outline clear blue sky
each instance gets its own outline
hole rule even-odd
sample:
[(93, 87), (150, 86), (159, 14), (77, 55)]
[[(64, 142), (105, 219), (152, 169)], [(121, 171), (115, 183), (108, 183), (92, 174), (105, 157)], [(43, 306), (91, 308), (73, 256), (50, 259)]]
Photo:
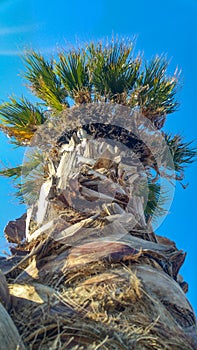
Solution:
[[(60, 48), (78, 43), (110, 37), (114, 34), (128, 38), (137, 37), (136, 52), (140, 51), (144, 53), (145, 58), (150, 59), (153, 55), (165, 53), (171, 61), (170, 66), (170, 72), (174, 71), (177, 65), (182, 71), (182, 86), (178, 95), (181, 104), (179, 111), (168, 117), (166, 128), (173, 133), (179, 132), (184, 135), (186, 140), (197, 139), (196, 91), (197, 71), (196, 67), (197, 47), (197, 0), (145, 0), (131, 1), (101, 0), (93, 2), (88, 0), (74, 1), (59, 0), (53, 1), (47, 0), (1, 0), (0, 5), (0, 100), (5, 102), (10, 94), (30, 96), (20, 75), (23, 68), (20, 56), (25, 48), (31, 48), (38, 49), (47, 55), (54, 54)], [(186, 182), (191, 183), (185, 191), (178, 184), (170, 212), (157, 232), (176, 241), (178, 247), (188, 253), (185, 264), (181, 272), (189, 283), (190, 290), (188, 294), (189, 299), (197, 313), (197, 300), (196, 296), (197, 280), (196, 248), (197, 244), (196, 214), (197, 182), (197, 167), (195, 163), (186, 173)], [(25, 211), (25, 207), (19, 206), (11, 194), (13, 190), (8, 181), (1, 178), (0, 213), (0, 252), (7, 246), (2, 238), (4, 225), (10, 220), (18, 217)], [(22, 160), (22, 151), (12, 151), (13, 147), (9, 145), (6, 137), (0, 134), (0, 160), (7, 164), (16, 164)]]

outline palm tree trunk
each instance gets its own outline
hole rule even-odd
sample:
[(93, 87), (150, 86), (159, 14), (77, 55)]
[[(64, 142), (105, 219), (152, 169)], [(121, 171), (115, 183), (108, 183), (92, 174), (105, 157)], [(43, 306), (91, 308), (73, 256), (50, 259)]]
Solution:
[[(8, 284), (7, 298), (11, 298), (11, 305), (4, 303), (10, 313), (24, 344), (18, 348), (37, 349), (70, 349), (75, 350), (110, 349), (145, 349), (188, 350), (197, 349), (196, 319), (192, 308), (185, 295), (187, 284), (178, 273), (185, 259), (185, 253), (177, 249), (175, 243), (166, 238), (156, 235), (144, 215), (144, 197), (136, 192), (136, 184), (140, 182), (139, 170), (134, 160), (128, 164), (124, 157), (124, 152), (120, 152), (113, 144), (85, 139), (78, 143), (73, 137), (69, 144), (61, 146), (58, 151), (58, 159), (51, 156), (47, 177), (41, 188), (38, 202), (27, 210), (26, 227), (24, 229), (24, 216), (18, 221), (7, 225), (5, 232), (7, 239), (16, 245), (11, 248), (13, 256), (0, 262), (0, 266)], [(0, 299), (4, 295), (0, 288)]]

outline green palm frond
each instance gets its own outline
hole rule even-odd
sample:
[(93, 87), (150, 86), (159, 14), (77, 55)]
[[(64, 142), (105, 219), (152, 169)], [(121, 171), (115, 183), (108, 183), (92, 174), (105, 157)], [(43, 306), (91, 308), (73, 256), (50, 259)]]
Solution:
[(45, 157), (44, 153), (37, 149), (32, 149), (28, 154), (23, 164), (12, 168), (7, 167), (1, 170), (0, 171), (0, 175), (10, 178), (13, 178), (15, 185), (16, 189), (16, 197), (19, 198), (21, 203), (31, 204), (35, 202), (39, 195), (39, 190), (44, 180), (44, 167)]
[(9, 168), (7, 167), (1, 170), (0, 171), (0, 175), (7, 177), (11, 178), (10, 177), (14, 178), (14, 180), (15, 180), (21, 177), (22, 171), (22, 165), (20, 165), (15, 167)]
[(91, 44), (88, 49), (89, 51), (89, 63), (91, 74), (91, 80), (94, 86), (95, 92), (98, 95), (109, 97), (111, 98), (129, 91), (133, 89), (139, 74), (139, 70), (141, 63), (139, 59), (134, 60), (131, 56), (132, 46), (127, 46), (123, 43), (114, 42), (109, 46), (103, 46), (101, 42), (97, 45)]
[(16, 187), (16, 192), (15, 194), (18, 199), (20, 203), (20, 204), (24, 204), (24, 203), (29, 206), (30, 206), (36, 202), (38, 200), (39, 196), (40, 189), (43, 183), (43, 178), (44, 177), (40, 176), (40, 171), (33, 170), (31, 173), (31, 177), (28, 177), (28, 179), (26, 179), (26, 181), (16, 184), (15, 189)]
[[(173, 163), (174, 169), (176, 172), (178, 181), (183, 179), (183, 171), (187, 164), (192, 164), (190, 163), (194, 162), (195, 158), (197, 155), (197, 149), (191, 147), (192, 142), (183, 142), (183, 138), (179, 135), (172, 136), (171, 134), (165, 134), (165, 139), (170, 151), (173, 158)], [(170, 166), (170, 164), (166, 164), (166, 168)]]
[(16, 184), (16, 196), (19, 200), (22, 205), (24, 203), (29, 206), (35, 203), (39, 196), (40, 189), (43, 183), (43, 167), (41, 166), (32, 170), (26, 178), (23, 178), (23, 182)]
[(137, 181), (137, 183), (135, 180), (135, 186), (133, 190), (133, 195), (139, 197), (140, 197), (141, 200), (143, 204), (144, 210), (144, 214), (147, 222), (150, 218), (157, 218), (164, 215), (166, 213), (165, 206), (167, 198), (167, 185), (165, 190), (163, 184), (161, 187), (160, 181), (160, 177), (156, 182), (155, 178), (151, 172), (149, 172), (145, 174), (142, 174), (146, 176), (140, 177)]
[(37, 107), (30, 102), (25, 98), (21, 98), (17, 100), (13, 97), (11, 97), (9, 102), (3, 103), (0, 107), (0, 129), (6, 133), (6, 134), (12, 138), (14, 138), (13, 143), (22, 144), (27, 144), (31, 139), (38, 127), (40, 125), (44, 123), (46, 119), (40, 108)]
[(25, 202), (28, 206), (32, 204), (38, 199), (41, 186), (44, 181), (45, 165), (44, 167), (46, 154), (38, 148), (34, 147), (28, 151), (25, 159), (22, 166), (21, 181), (16, 187), (17, 189), (16, 195), (18, 199), (19, 199), (21, 203)]
[(32, 148), (31, 152), (28, 152), (28, 155), (22, 165), (17, 166), (12, 168), (6, 167), (4, 169), (0, 170), (0, 175), (2, 175), (8, 177), (13, 177), (16, 179), (17, 179), (22, 176), (25, 177), (29, 176), (29, 175), (34, 169), (39, 168), (43, 168), (43, 165), (45, 157), (44, 153), (37, 149)]
[[(59, 63), (56, 64), (56, 71), (63, 85), (68, 92), (69, 96), (74, 99), (77, 103), (77, 97), (80, 103), (91, 101), (91, 85), (89, 80), (89, 76), (85, 51), (72, 51), (68, 53), (63, 53), (59, 54)], [(79, 100), (81, 96), (81, 101)], [(84, 101), (83, 99), (84, 96)]]
[(38, 54), (34, 50), (26, 55), (24, 59), (27, 71), (24, 76), (30, 83), (30, 87), (35, 95), (44, 101), (48, 107), (49, 106), (56, 111), (62, 111), (65, 105), (67, 105), (66, 99), (67, 95), (66, 90), (62, 86), (60, 81), (58, 77), (55, 73), (53, 68), (53, 64), (45, 60), (42, 55)]
[(164, 206), (167, 200), (166, 193), (162, 192), (161, 191), (161, 187), (159, 183), (153, 183), (150, 181), (149, 180), (148, 187), (148, 197), (146, 206), (144, 210), (145, 216), (147, 220), (151, 217), (158, 217), (163, 216), (166, 212)]
[(154, 121), (154, 118), (167, 115), (173, 112), (177, 109), (177, 102), (175, 99), (177, 83), (177, 77), (167, 77), (167, 71), (168, 63), (165, 58), (161, 57), (155, 57), (149, 64), (145, 64), (145, 68), (143, 72), (142, 72), (138, 81), (137, 88), (133, 93), (131, 97), (131, 102), (135, 105), (140, 106), (143, 112), (146, 116)]

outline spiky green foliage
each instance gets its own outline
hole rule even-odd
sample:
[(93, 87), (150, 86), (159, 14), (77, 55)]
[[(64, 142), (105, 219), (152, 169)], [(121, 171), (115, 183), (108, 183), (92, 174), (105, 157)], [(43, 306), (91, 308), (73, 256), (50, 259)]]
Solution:
[(147, 203), (144, 212), (147, 220), (154, 215), (155, 217), (164, 215), (165, 213), (164, 205), (166, 201), (166, 193), (162, 192), (161, 191), (161, 187), (159, 183), (152, 183), (151, 180), (149, 180), (148, 185), (148, 194)]
[(7, 133), (11, 137), (15, 139), (15, 143), (20, 144), (28, 143), (34, 134), (37, 129), (39, 125), (43, 124), (45, 122), (46, 118), (44, 114), (39, 107), (36, 106), (23, 97), (17, 100), (13, 97), (10, 97), (10, 101), (3, 103), (0, 107), (0, 129)]
[(101, 100), (120, 103), (141, 108), (144, 114), (153, 121), (159, 117), (164, 116), (176, 110), (177, 104), (175, 98), (177, 81), (176, 77), (167, 77), (166, 72), (167, 72), (168, 62), (162, 57), (157, 57), (148, 64), (142, 65), (142, 58), (133, 58), (132, 51), (133, 47), (131, 43), (127, 44), (123, 42), (114, 41), (110, 44), (104, 45), (103, 43), (91, 44), (80, 50), (63, 51), (59, 53), (57, 61), (50, 62), (44, 59), (43, 56), (33, 51), (26, 55), (25, 60), (27, 70), (24, 76), (30, 83), (30, 87), (36, 96), (44, 100), (46, 104), (56, 111), (60, 111), (69, 104), (65, 97), (68, 96), (76, 103), (84, 103)]
[(138, 90), (134, 91), (131, 97), (131, 103), (136, 106), (140, 106), (145, 116), (146, 116), (153, 121), (157, 122), (160, 117), (174, 112), (177, 108), (178, 103), (175, 98), (176, 92), (177, 79), (176, 75), (172, 77), (168, 77), (167, 74), (168, 63), (165, 58), (161, 57), (156, 57), (149, 63), (145, 63), (145, 68), (142, 72), (137, 82)]
[(35, 203), (39, 196), (39, 192), (42, 184), (43, 182), (43, 171), (44, 171), (42, 162), (37, 167), (32, 169), (26, 177), (23, 177), (22, 182), (16, 184), (16, 196), (21, 204), (31, 205)]
[(29, 175), (33, 169), (37, 168), (44, 160), (44, 156), (42, 152), (36, 149), (34, 149), (33, 152), (28, 152), (28, 156), (25, 160), (23, 164), (12, 168), (5, 168), (5, 169), (0, 171), (0, 175), (3, 175), (7, 177), (13, 177), (16, 179), (20, 178), (21, 176), (25, 177)]
[(167, 188), (166, 188), (162, 185), (161, 187), (160, 181), (154, 180), (150, 173), (147, 176), (140, 180), (140, 181), (134, 190), (133, 194), (142, 198), (143, 205), (144, 209), (144, 213), (147, 221), (154, 216), (156, 218), (162, 216), (167, 212), (164, 208), (164, 204), (166, 203), (167, 197)]
[(94, 92), (98, 99), (104, 96), (106, 100), (113, 100), (117, 102), (120, 95), (124, 93), (128, 94), (134, 87), (138, 78), (141, 61), (140, 59), (133, 59), (132, 54), (132, 45), (128, 46), (123, 43), (116, 42), (106, 47), (101, 43), (97, 45), (91, 44), (88, 49), (89, 53), (89, 57), (90, 75), (94, 90)]
[(11, 168), (9, 168), (7, 167), (2, 170), (0, 170), (0, 175), (2, 175), (6, 177), (13, 178), (16, 180), (21, 177), (22, 171), (23, 166), (21, 165)]
[(20, 203), (24, 203), (30, 204), (34, 203), (36, 199), (38, 199), (39, 190), (43, 182), (44, 178), (45, 153), (40, 151), (39, 149), (34, 148), (33, 150), (29, 151), (27, 156), (22, 165), (11, 168), (6, 167), (5, 169), (0, 170), (0, 174), (9, 178), (13, 178), (15, 183), (16, 191), (16, 196), (20, 201)]
[[(134, 58), (132, 54), (132, 44), (123, 42), (113, 41), (111, 44), (105, 45), (101, 43), (87, 45), (85, 49), (77, 50), (73, 49), (67, 52), (63, 51), (59, 53), (57, 60), (47, 60), (40, 54), (33, 51), (28, 52), (24, 58), (26, 70), (24, 74), (28, 86), (34, 94), (43, 101), (37, 103), (40, 108), (35, 106), (23, 98), (17, 100), (11, 97), (10, 102), (2, 103), (0, 114), (5, 117), (1, 126), (4, 131), (18, 139), (26, 141), (26, 138), (30, 139), (32, 135), (37, 129), (37, 124), (41, 124), (45, 121), (46, 111), (50, 115), (56, 115), (67, 107), (69, 107), (67, 96), (71, 99), (71, 106), (75, 103), (79, 104), (86, 103), (93, 101), (106, 101), (119, 103), (140, 109), (158, 128), (162, 127), (167, 114), (171, 113), (176, 109), (177, 103), (175, 99), (177, 80), (173, 77), (167, 77), (166, 73), (168, 64), (162, 57), (157, 57), (149, 64), (143, 65), (141, 57)], [(10, 119), (11, 123), (7, 123), (6, 119)], [(25, 131), (21, 128), (26, 124)], [(39, 115), (43, 115), (42, 116), (39, 123)], [(32, 116), (36, 116), (35, 120), (32, 120)]]
[(88, 70), (86, 53), (82, 50), (81, 52), (72, 51), (68, 53), (63, 53), (59, 54), (59, 63), (56, 64), (56, 71), (64, 87), (67, 91), (68, 95), (72, 98), (77, 102), (82, 103), (91, 101), (91, 84), (89, 78), (89, 74)]
[[(183, 180), (184, 176), (184, 168), (185, 168), (187, 164), (191, 164), (194, 160), (197, 155), (197, 151), (196, 149), (191, 147), (192, 142), (183, 142), (183, 139), (181, 135), (177, 135), (173, 136), (170, 134), (165, 134), (165, 139), (173, 158), (173, 165), (177, 175), (177, 179), (179, 180)], [(167, 168), (171, 164), (166, 164)]]
[(41, 54), (34, 52), (36, 51), (32, 51), (24, 57), (26, 69), (24, 76), (30, 83), (30, 87), (34, 94), (45, 102), (47, 106), (49, 106), (56, 111), (62, 111), (64, 105), (67, 105), (66, 99), (67, 95), (67, 90), (62, 88), (61, 83), (58, 77), (54, 72), (53, 63), (46, 60), (44, 58)]

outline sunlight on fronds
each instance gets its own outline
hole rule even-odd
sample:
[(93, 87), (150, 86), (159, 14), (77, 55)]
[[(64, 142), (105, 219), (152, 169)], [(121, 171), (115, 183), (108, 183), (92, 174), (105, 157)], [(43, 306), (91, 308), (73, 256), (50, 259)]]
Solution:
[(44, 123), (46, 119), (40, 108), (37, 107), (30, 102), (25, 98), (23, 97), (17, 100), (13, 97), (10, 97), (10, 102), (3, 103), (0, 107), (0, 129), (6, 133), (10, 137), (15, 138), (18, 143), (23, 145), (24, 143), (28, 143), (31, 139), (37, 129), (38, 126)]
[(132, 90), (138, 77), (141, 63), (140, 59), (133, 59), (131, 54), (132, 50), (132, 45), (127, 46), (122, 42), (120, 43), (116, 42), (109, 45), (111, 46), (106, 47), (101, 43), (96, 45), (92, 43), (88, 48), (89, 56), (89, 64), (91, 76), (91, 80), (94, 87), (94, 92), (96, 96), (104, 96), (110, 99), (125, 92), (127, 93)]
[[(87, 62), (85, 51), (72, 51), (68, 53), (63, 52), (59, 54), (59, 61), (56, 65), (55, 69), (63, 85), (68, 92), (69, 96), (77, 102), (76, 99), (80, 94), (81, 103), (91, 102), (91, 84), (90, 84), (88, 71)], [(84, 100), (83, 98), (84, 95)]]
[(177, 76), (169, 77), (167, 75), (168, 62), (165, 58), (156, 56), (150, 63), (146, 63), (144, 71), (143, 70), (137, 83), (138, 87), (133, 93), (131, 97), (131, 104), (140, 106), (142, 110), (143, 114), (153, 121), (157, 121), (157, 117), (164, 116), (168, 114), (173, 113), (177, 108), (178, 104), (175, 99), (177, 83), (178, 81)]
[(24, 76), (30, 83), (30, 87), (35, 95), (44, 101), (48, 107), (49, 106), (56, 111), (62, 111), (67, 104), (66, 100), (67, 94), (66, 89), (62, 88), (61, 83), (58, 77), (55, 73), (53, 68), (53, 64), (44, 59), (42, 55), (33, 51), (32, 51), (25, 55), (24, 61), (25, 59), (26, 72)]

